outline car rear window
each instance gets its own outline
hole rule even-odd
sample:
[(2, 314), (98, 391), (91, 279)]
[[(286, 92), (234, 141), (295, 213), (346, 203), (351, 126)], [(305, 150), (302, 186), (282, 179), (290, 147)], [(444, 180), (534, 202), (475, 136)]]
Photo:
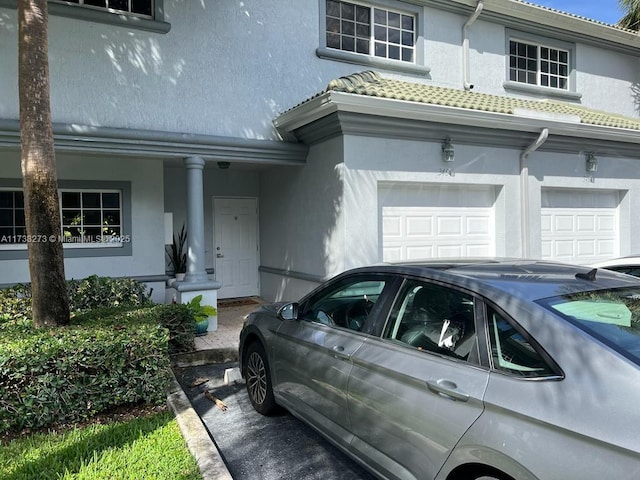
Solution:
[(537, 302), (572, 323), (640, 366), (640, 288), (626, 288), (574, 293), (542, 300)]

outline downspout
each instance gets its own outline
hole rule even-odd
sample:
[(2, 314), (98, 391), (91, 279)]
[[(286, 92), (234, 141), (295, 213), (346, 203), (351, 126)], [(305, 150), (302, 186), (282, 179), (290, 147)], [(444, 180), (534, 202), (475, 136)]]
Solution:
[(483, 10), (483, 0), (478, 0), (475, 11), (469, 19), (464, 25), (462, 30), (463, 38), (462, 50), (463, 54), (463, 86), (466, 91), (473, 89), (474, 85), (470, 83), (470, 72), (469, 49), (469, 44), (468, 29), (475, 21)]
[(529, 227), (530, 221), (529, 183), (529, 170), (527, 162), (528, 156), (535, 151), (547, 140), (549, 131), (548, 128), (543, 128), (537, 139), (522, 152), (520, 156), (520, 169), (521, 191), (521, 206), (522, 210), (521, 214), (522, 250), (522, 258), (530, 258), (530, 231)]

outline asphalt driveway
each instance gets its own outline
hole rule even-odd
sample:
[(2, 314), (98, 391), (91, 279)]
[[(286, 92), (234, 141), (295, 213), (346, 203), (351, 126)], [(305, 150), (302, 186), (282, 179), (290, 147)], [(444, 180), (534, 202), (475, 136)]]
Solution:
[(223, 379), (225, 371), (238, 366), (233, 363), (189, 367), (176, 370), (175, 375), (195, 409), (208, 429), (223, 457), (234, 480), (298, 480), (302, 479), (371, 480), (375, 478), (326, 441), (317, 433), (288, 413), (273, 417), (265, 417), (255, 412), (248, 399), (243, 381), (224, 386)]

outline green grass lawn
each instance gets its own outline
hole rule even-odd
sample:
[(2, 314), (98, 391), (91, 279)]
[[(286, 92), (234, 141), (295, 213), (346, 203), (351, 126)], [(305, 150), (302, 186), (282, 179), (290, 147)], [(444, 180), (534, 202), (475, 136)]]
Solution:
[(173, 415), (167, 411), (132, 419), (102, 424), (94, 424), (61, 432), (37, 433), (0, 443), (0, 479), (5, 480), (89, 479), (130, 480), (202, 480), (194, 459), (188, 450)]

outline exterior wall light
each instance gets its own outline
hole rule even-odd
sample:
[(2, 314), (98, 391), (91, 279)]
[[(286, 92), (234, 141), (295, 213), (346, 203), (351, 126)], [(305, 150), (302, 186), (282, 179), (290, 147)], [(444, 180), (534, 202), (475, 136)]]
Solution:
[(592, 173), (597, 171), (598, 167), (598, 161), (594, 154), (592, 153), (588, 153), (585, 155), (586, 163), (585, 167), (587, 172), (591, 172)]
[(221, 169), (228, 169), (230, 166), (230, 162), (218, 161), (217, 164), (220, 170)]
[(442, 157), (443, 161), (449, 163), (449, 162), (453, 162), (455, 158), (454, 155), (454, 148), (451, 142), (451, 141), (450, 137), (446, 137), (442, 145)]

